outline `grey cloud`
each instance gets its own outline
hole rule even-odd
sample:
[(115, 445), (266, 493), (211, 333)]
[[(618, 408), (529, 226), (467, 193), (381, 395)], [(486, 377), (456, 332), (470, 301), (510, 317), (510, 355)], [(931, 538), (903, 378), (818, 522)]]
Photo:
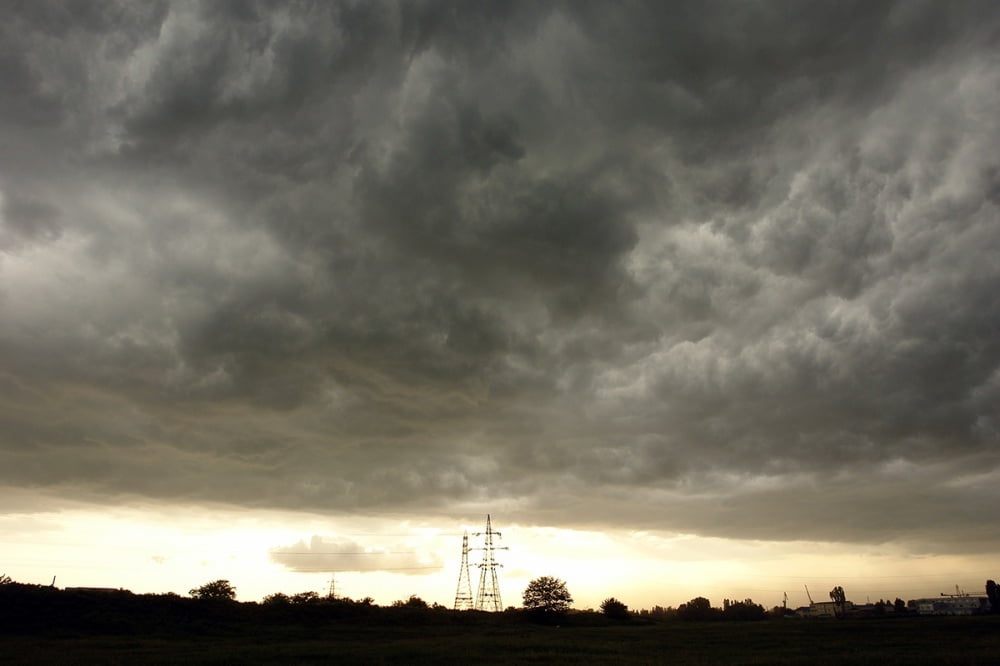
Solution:
[(639, 86), (623, 89), (636, 96), (635, 103), (616, 109), (610, 119), (642, 120), (662, 126), (683, 126), (693, 131), (690, 156), (704, 159), (728, 146), (747, 145), (728, 143), (734, 133), (758, 129), (776, 118), (823, 103), (846, 102), (868, 106), (892, 93), (901, 68), (910, 68), (972, 44), (986, 44), (996, 26), (979, 19), (990, 10), (984, 5), (966, 3), (945, 15), (926, 5), (884, 2), (852, 2), (826, 6), (780, 3), (734, 7), (724, 3), (709, 8), (703, 3), (640, 4), (627, 12), (611, 12), (597, 2), (579, 9), (580, 24), (587, 32), (590, 43), (604, 47), (609, 64), (593, 71), (598, 81), (610, 83), (616, 76)]
[[(962, 480), (997, 469), (998, 284), (996, 70), (989, 47), (999, 21), (991, 5), (892, 3), (754, 5), (515, 3), (484, 7), (443, 3), (199, 3), (58, 5), (28, 2), (5, 23), (0, 65), (13, 82), (0, 96), (1, 159), (0, 413), (4, 483), (108, 499), (127, 495), (291, 509), (457, 515), (471, 505), (515, 501), (521, 523), (609, 523), (761, 538), (822, 538), (821, 524), (834, 523), (842, 540), (968, 538), (983, 512), (957, 509), (948, 492), (978, 507), (992, 499), (988, 484)], [(878, 474), (895, 464), (912, 466), (914, 482)]]
[(0, 223), (4, 232), (0, 239), (0, 249), (15, 250), (23, 244), (57, 239), (62, 232), (59, 220), (61, 213), (60, 209), (44, 200), (13, 193), (4, 197), (0, 206)]
[(876, 276), (873, 264), (891, 250), (892, 236), (888, 221), (878, 205), (879, 179), (877, 174), (858, 172), (862, 167), (846, 157), (832, 159), (816, 174), (810, 176), (808, 185), (796, 192), (764, 222), (758, 241), (765, 256), (760, 260), (779, 273), (787, 273), (813, 280), (826, 289), (846, 298), (853, 298)]
[(366, 547), (352, 540), (313, 535), (308, 542), (302, 541), (292, 545), (272, 548), (269, 552), (271, 560), (295, 571), (323, 571), (338, 572), (365, 571), (389, 571), (407, 574), (426, 573), (427, 569), (440, 568), (442, 563), (439, 557), (430, 553), (421, 553), (408, 546), (399, 544), (386, 547)]

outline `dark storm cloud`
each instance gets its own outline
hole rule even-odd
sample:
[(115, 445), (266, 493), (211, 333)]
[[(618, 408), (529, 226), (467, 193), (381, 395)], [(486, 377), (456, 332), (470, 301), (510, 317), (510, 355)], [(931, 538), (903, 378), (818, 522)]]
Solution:
[(223, 501), (249, 506), (458, 516), (503, 502), (523, 523), (625, 525), (752, 538), (925, 541), (969, 537), (991, 519), (1000, 442), (1000, 270), (997, 12), (989, 3), (633, 3), (613, 8), (601, 3), (99, 3), (40, 3), (4, 6), (0, 103), (0, 407), (3, 483), (93, 498), (142, 495), (170, 501)]
[(59, 219), (60, 213), (58, 208), (43, 200), (27, 198), (16, 194), (8, 200), (4, 200), (0, 209), (4, 226), (4, 236), (0, 238), (0, 247), (11, 248), (36, 240), (43, 241), (57, 238), (60, 233)]

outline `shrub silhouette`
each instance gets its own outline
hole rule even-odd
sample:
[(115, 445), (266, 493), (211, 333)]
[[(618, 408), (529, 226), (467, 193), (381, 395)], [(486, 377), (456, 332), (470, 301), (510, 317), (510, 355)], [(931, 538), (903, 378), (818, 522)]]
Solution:
[(236, 596), (236, 589), (232, 586), (228, 580), (222, 579), (204, 584), (197, 588), (193, 588), (188, 592), (191, 596), (197, 599), (211, 599), (234, 600)]
[(600, 607), (605, 616), (612, 619), (623, 620), (629, 618), (628, 608), (625, 604), (613, 597), (609, 597), (602, 602)]
[(1000, 613), (1000, 588), (994, 580), (991, 579), (986, 581), (986, 592), (991, 608), (994, 613)]

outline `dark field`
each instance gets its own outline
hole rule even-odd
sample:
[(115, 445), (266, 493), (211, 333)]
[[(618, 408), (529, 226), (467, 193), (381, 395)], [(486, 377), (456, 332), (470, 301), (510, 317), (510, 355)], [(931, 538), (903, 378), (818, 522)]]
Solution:
[(312, 663), (416, 664), (482, 663), (491, 664), (569, 663), (694, 664), (910, 664), (1000, 664), (1000, 616), (962, 618), (936, 617), (854, 620), (775, 620), (741, 623), (683, 623), (589, 626), (540, 626), (532, 624), (385, 626), (333, 623), (309, 627), (231, 627), (209, 629), (202, 635), (58, 635), (0, 635), (0, 664), (71, 664), (260, 663), (283, 664)]

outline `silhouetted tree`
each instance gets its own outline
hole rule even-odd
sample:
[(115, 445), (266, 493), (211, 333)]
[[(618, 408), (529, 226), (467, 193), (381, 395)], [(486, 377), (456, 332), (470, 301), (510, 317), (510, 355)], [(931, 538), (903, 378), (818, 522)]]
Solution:
[(411, 595), (406, 601), (398, 600), (394, 601), (392, 605), (394, 607), (419, 608), (424, 609), (428, 608), (428, 604), (423, 599), (416, 595)]
[(834, 603), (835, 613), (838, 618), (843, 618), (846, 613), (846, 596), (844, 590), (841, 586), (837, 586), (830, 591), (830, 598)]
[(262, 600), (262, 604), (269, 605), (286, 605), (291, 603), (291, 598), (285, 593), (279, 592), (267, 595)]
[(986, 593), (991, 606), (992, 611), (995, 613), (1000, 613), (1000, 588), (995, 581), (991, 579), (986, 581)]
[(524, 607), (529, 609), (547, 613), (562, 612), (566, 611), (573, 600), (568, 590), (565, 582), (557, 578), (549, 576), (542, 576), (531, 581), (523, 593), (522, 597)]
[(656, 605), (649, 609), (643, 609), (637, 612), (640, 617), (659, 622), (665, 621), (675, 616), (677, 611), (671, 607), (664, 607)]
[(712, 608), (711, 603), (707, 598), (701, 597), (696, 597), (685, 604), (681, 604), (677, 610), (677, 615), (679, 619), (690, 621), (698, 621), (714, 619), (718, 613), (716, 609)]
[(629, 618), (628, 608), (625, 604), (613, 597), (605, 599), (602, 603), (600, 607), (604, 615), (611, 619), (622, 620)]
[(902, 599), (897, 597), (894, 601), (893, 605), (895, 613), (904, 613), (906, 610), (906, 603)]
[(319, 595), (314, 591), (306, 591), (295, 594), (291, 597), (290, 602), (296, 604), (318, 603), (320, 599)]
[(731, 601), (725, 598), (723, 606), (723, 617), (728, 620), (761, 620), (765, 619), (767, 615), (766, 611), (762, 605), (756, 604), (749, 598), (742, 601)]
[(200, 587), (192, 589), (188, 592), (192, 597), (200, 599), (220, 599), (231, 600), (235, 599), (236, 593), (236, 589), (232, 586), (228, 580), (221, 579), (204, 584)]

